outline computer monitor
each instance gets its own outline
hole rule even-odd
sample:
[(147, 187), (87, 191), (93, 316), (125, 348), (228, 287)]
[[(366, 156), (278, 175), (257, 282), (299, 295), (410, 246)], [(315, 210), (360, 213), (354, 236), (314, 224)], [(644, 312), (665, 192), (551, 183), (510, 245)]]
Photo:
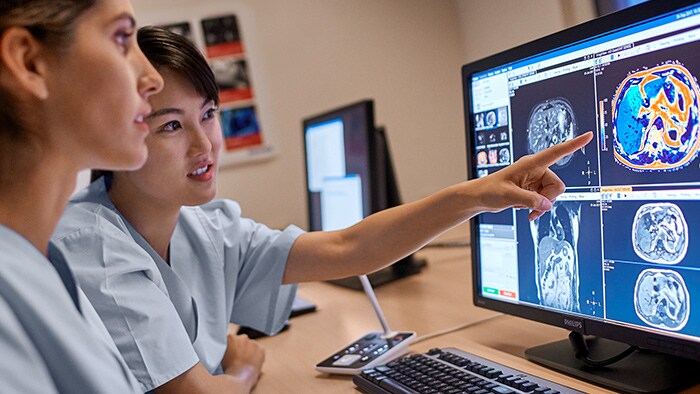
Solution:
[[(303, 123), (309, 224), (310, 231), (332, 231), (349, 227), (375, 212), (401, 204), (387, 141), (383, 128), (375, 127), (373, 100), (364, 100), (303, 119)], [(410, 256), (387, 268), (368, 275), (371, 283), (375, 287), (418, 272), (425, 263)], [(351, 277), (330, 282), (358, 290), (363, 290), (359, 278)]]
[(464, 94), (468, 172), (470, 179), (485, 176), (501, 169), (520, 158), (591, 130), (596, 138), (584, 148), (558, 161), (551, 168), (566, 184), (566, 191), (557, 199), (551, 211), (530, 223), (527, 210), (513, 209), (480, 215), (471, 220), (474, 301), (476, 305), (598, 337), (589, 341), (593, 352), (605, 352), (623, 343), (647, 349), (606, 368), (590, 368), (574, 356), (567, 342), (528, 350), (526, 356), (535, 361), (623, 392), (677, 372), (687, 372), (696, 381), (700, 352), (700, 180), (700, 110), (700, 1), (650, 1), (462, 66)]

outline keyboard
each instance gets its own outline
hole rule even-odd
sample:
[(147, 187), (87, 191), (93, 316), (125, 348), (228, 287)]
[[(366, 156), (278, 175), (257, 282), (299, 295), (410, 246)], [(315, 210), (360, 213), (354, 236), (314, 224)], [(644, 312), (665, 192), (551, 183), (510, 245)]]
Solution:
[(500, 394), (519, 394), (523, 393), (534, 394), (582, 393), (582, 392), (523, 372), (454, 348), (440, 349), (435, 348), (424, 354), (413, 354), (373, 368), (364, 370), (352, 380), (360, 391), (370, 394), (435, 394), (439, 393)]

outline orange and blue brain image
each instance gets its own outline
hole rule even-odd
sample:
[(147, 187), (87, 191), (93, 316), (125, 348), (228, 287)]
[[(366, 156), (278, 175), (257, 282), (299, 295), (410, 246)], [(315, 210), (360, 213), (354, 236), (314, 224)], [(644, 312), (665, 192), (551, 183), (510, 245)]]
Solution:
[(669, 63), (631, 73), (618, 87), (613, 100), (612, 114), (614, 154), (617, 162), (628, 169), (638, 172), (664, 172), (681, 170), (698, 156), (700, 124), (698, 116), (698, 100), (700, 93), (697, 82), (687, 69), (679, 64)]

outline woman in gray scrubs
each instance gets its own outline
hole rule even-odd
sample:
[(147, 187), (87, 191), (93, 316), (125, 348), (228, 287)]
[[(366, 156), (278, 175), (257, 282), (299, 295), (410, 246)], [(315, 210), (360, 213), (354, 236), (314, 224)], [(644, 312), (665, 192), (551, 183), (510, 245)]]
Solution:
[[(140, 170), (106, 173), (73, 198), (52, 240), (69, 258), (72, 267), (143, 389), (161, 392), (213, 392), (226, 386), (248, 392), (257, 380), (262, 360), (258, 350), (248, 351), (249, 358), (237, 356), (237, 344), (227, 345), (227, 328), (230, 321), (272, 334), (280, 330), (290, 311), (296, 282), (356, 276), (386, 266), (417, 250), (439, 234), (478, 213), (516, 206), (532, 208), (531, 219), (551, 208), (551, 202), (565, 186), (547, 167), (563, 156), (583, 147), (591, 138), (590, 134), (524, 159), (491, 176), (455, 185), (424, 199), (370, 216), (356, 225), (342, 231), (305, 233), (293, 225), (279, 232), (241, 216), (240, 206), (231, 200), (213, 200), (216, 190), (216, 170), (223, 136), (216, 116), (218, 93), (213, 75), (204, 58), (188, 40), (160, 28), (141, 28), (138, 40), (146, 55), (165, 78), (165, 90), (149, 99), (155, 110), (146, 118), (152, 132), (146, 140), (150, 157)], [(249, 367), (245, 374), (229, 372), (233, 359)]]
[[(3, 0), (0, 4), (0, 388), (3, 393), (138, 393), (138, 386), (92, 306), (85, 297), (59, 253), (49, 260), (49, 239), (71, 193), (79, 170), (97, 167), (127, 170), (137, 168), (145, 161), (147, 153), (144, 141), (149, 129), (142, 119), (149, 113), (148, 97), (162, 88), (162, 79), (145, 58), (135, 42), (133, 13), (129, 0)], [(92, 97), (89, 110), (85, 106), (86, 97)], [(103, 128), (105, 124), (115, 125), (117, 129)]]

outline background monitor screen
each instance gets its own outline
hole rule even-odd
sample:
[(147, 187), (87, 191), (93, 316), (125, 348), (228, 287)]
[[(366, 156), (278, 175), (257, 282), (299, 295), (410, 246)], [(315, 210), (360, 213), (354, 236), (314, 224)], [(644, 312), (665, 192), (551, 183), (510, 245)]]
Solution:
[[(374, 127), (374, 102), (368, 99), (303, 119), (303, 127), (310, 231), (332, 231), (349, 227), (371, 214), (401, 204), (400, 198), (387, 138), (383, 127)], [(420, 272), (425, 262), (410, 255), (384, 269), (368, 274), (369, 281), (376, 287)], [(334, 284), (362, 291), (362, 285), (357, 276), (329, 281)]]
[(372, 101), (363, 101), (304, 120), (304, 138), (309, 209), (309, 226), (312, 231), (332, 231), (352, 226), (373, 212), (371, 193), (372, 156), (370, 152), (374, 129), (373, 106)]
[(591, 334), (700, 360), (700, 172), (698, 154), (700, 147), (700, 6), (691, 1), (653, 1), (584, 24), (464, 66), (463, 71), (469, 177), (481, 177), (504, 168), (522, 156), (534, 153), (592, 130), (595, 139), (583, 149), (565, 157), (550, 167), (568, 186), (549, 212), (530, 223), (527, 210), (510, 209), (494, 214), (482, 214), (472, 220), (474, 297), (477, 305)]

